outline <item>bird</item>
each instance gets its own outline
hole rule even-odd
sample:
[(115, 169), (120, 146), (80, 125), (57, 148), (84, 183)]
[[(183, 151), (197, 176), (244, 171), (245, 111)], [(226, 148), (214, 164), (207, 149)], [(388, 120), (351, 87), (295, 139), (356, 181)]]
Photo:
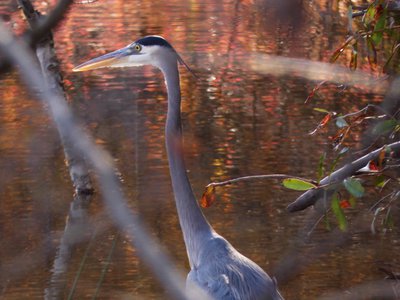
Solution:
[(254, 262), (237, 251), (227, 240), (217, 233), (207, 220), (195, 198), (186, 170), (184, 159), (181, 112), (181, 101), (180, 78), (178, 64), (182, 65), (192, 72), (190, 68), (167, 40), (160, 36), (152, 35), (141, 38), (118, 50), (103, 55), (83, 63), (72, 69), (76, 72), (86, 71), (100, 68), (135, 67), (146, 65), (151, 65), (161, 70), (164, 76), (167, 93), (167, 116), (165, 128), (165, 143), (172, 185), (177, 211), (189, 262), (190, 268), (186, 281), (186, 288), (190, 289), (193, 284), (198, 286), (213, 299), (222, 300), (248, 300), (269, 299), (274, 300), (283, 299), (278, 289), (275, 278), (271, 278), (263, 269)]

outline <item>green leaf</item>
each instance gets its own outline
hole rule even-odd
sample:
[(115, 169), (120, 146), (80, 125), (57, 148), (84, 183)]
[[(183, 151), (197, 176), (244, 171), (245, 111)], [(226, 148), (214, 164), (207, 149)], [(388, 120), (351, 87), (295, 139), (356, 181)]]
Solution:
[(374, 3), (372, 3), (368, 8), (364, 16), (363, 21), (364, 25), (368, 27), (369, 24), (373, 21), (374, 21), (376, 12), (376, 7)]
[(382, 121), (375, 125), (375, 126), (372, 131), (373, 134), (376, 135), (381, 135), (385, 134), (394, 130), (398, 124), (397, 120), (389, 119), (391, 120), (388, 120)]
[(377, 22), (374, 28), (374, 31), (371, 37), (371, 38), (376, 46), (377, 45), (382, 41), (383, 33), (384, 29), (386, 25), (386, 18), (387, 16), (386, 9), (384, 9)]
[(330, 112), (328, 110), (321, 108), (313, 108), (313, 110), (324, 113), (329, 114)]
[(392, 53), (391, 53), (384, 66), (383, 67), (383, 72), (386, 73), (389, 71), (389, 67), (390, 63), (391, 62), (393, 57), (398, 53), (398, 49), (400, 48), (400, 43), (399, 43), (394, 47), (393, 48)]
[(340, 206), (339, 197), (338, 199), (337, 193), (335, 193), (332, 198), (331, 205), (332, 210), (336, 217), (340, 230), (345, 231), (347, 228), (347, 221), (345, 217), (344, 213), (341, 207)]
[(289, 189), (300, 191), (304, 191), (312, 189), (317, 187), (315, 184), (311, 183), (310, 182), (295, 178), (288, 178), (283, 180), (283, 186)]
[(338, 117), (336, 120), (336, 126), (339, 128), (341, 128), (349, 126), (349, 125), (345, 120), (343, 117)]
[(379, 188), (383, 188), (385, 185), (387, 181), (385, 176), (384, 175), (380, 175), (375, 178), (375, 186)]
[(375, 47), (374, 43), (371, 37), (372, 36), (367, 36), (367, 46), (368, 60), (371, 70), (375, 70), (375, 69), (377, 65), (377, 51)]
[(355, 179), (356, 178), (348, 177), (350, 178), (346, 178), (343, 182), (344, 186), (348, 191), (349, 193), (355, 197), (359, 198), (363, 196), (365, 191), (363, 186), (362, 185), (359, 180)]
[(324, 174), (325, 170), (324, 166), (324, 162), (326, 158), (326, 152), (324, 152), (320, 157), (319, 161), (318, 170), (318, 181), (317, 179), (318, 183), (319, 183), (321, 179)]

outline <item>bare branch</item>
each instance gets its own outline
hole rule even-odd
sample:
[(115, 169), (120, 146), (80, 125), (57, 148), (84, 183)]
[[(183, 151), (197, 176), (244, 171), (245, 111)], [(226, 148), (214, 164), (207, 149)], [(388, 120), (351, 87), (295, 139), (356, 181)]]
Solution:
[[(66, 162), (68, 167), (71, 180), (75, 190), (74, 198), (70, 206), (70, 210), (66, 222), (64, 231), (59, 243), (54, 260), (48, 287), (45, 290), (45, 299), (50, 299), (59, 298), (63, 294), (65, 285), (67, 280), (66, 276), (68, 269), (68, 263), (71, 257), (72, 248), (79, 242), (84, 240), (89, 236), (82, 234), (77, 241), (76, 233), (90, 233), (87, 210), (93, 194), (93, 187), (91, 179), (89, 175), (89, 171), (83, 158), (72, 146), (71, 142), (61, 137)], [(44, 32), (41, 41), (36, 47), (36, 55), (40, 64), (44, 79), (49, 89), (61, 99), (65, 101), (64, 89), (61, 74), (59, 70), (59, 62), (55, 54), (53, 38), (51, 32)], [(29, 0), (18, 0), (19, 5), (22, 10), (32, 29), (36, 27), (44, 17), (36, 11)]]
[[(31, 4), (29, 0), (18, 0), (18, 3), (22, 8), (30, 23), (32, 30), (30, 33), (25, 33), (26, 42), (31, 45), (34, 45), (42, 41), (42, 39), (47, 37), (50, 32), (63, 18), (65, 13), (73, 2), (72, 0), (62, 0), (58, 1), (56, 5), (52, 11), (46, 16), (37, 20), (37, 16), (41, 15), (39, 12), (35, 11)], [(36, 15), (32, 23), (30, 20), (29, 15), (33, 16)]]
[(265, 174), (263, 175), (254, 175), (246, 176), (230, 179), (225, 181), (217, 182), (213, 182), (209, 183), (206, 187), (213, 186), (213, 187), (229, 185), (243, 181), (261, 180), (264, 179), (282, 179), (293, 178), (308, 182), (315, 184), (317, 184), (312, 180), (296, 176), (289, 175), (285, 174)]
[[(60, 0), (56, 5), (52, 11), (45, 17), (41, 18), (39, 22), (34, 22), (31, 26), (33, 25), (32, 30), (23, 34), (26, 43), (32, 46), (42, 41), (51, 31), (62, 19), (65, 13), (73, 2), (72, 0)], [(39, 16), (41, 14), (39, 12), (35, 11), (29, 1), (25, 0), (18, 0), (18, 4), (24, 11), (25, 15), (35, 15)], [(10, 68), (10, 63), (6, 60), (2, 59), (0, 61), (0, 71), (6, 71)]]

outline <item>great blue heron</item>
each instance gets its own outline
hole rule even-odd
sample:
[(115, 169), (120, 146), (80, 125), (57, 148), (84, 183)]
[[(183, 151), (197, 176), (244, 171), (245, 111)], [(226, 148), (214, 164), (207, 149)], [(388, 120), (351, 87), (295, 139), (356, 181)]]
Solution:
[(240, 253), (225, 239), (214, 231), (202, 212), (193, 193), (186, 171), (183, 155), (180, 105), (181, 101), (180, 83), (178, 66), (178, 62), (188, 67), (170, 44), (163, 38), (159, 36), (147, 36), (134, 42), (123, 48), (88, 61), (74, 68), (73, 71), (83, 71), (106, 67), (125, 67), (147, 65), (153, 65), (161, 70), (165, 78), (168, 96), (168, 108), (165, 132), (166, 146), (174, 195), (180, 223), (182, 230), (191, 269), (187, 277), (187, 287), (195, 284), (206, 291), (213, 299), (246, 299), (250, 300), (261, 299), (282, 299), (275, 282), (255, 263)]

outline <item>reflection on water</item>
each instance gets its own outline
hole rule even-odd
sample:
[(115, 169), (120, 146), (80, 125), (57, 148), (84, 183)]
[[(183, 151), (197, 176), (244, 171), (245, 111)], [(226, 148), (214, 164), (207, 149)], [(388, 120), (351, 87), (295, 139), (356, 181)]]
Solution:
[[(146, 34), (160, 34), (169, 39), (198, 76), (198, 80), (182, 68), (183, 113), (187, 168), (196, 194), (200, 195), (205, 185), (210, 181), (251, 174), (287, 173), (314, 178), (320, 154), (330, 149), (325, 136), (306, 135), (316, 126), (315, 112), (304, 101), (314, 84), (290, 77), (264, 76), (253, 72), (242, 63), (253, 52), (326, 61), (328, 55), (342, 38), (346, 29), (340, 11), (329, 1), (319, 1), (312, 6), (305, 4), (298, 8), (298, 13), (286, 16), (284, 7), (276, 1), (99, 1), (89, 5), (75, 5), (56, 32), (57, 51), (61, 60), (70, 104), (81, 122), (114, 157), (130, 203), (181, 267), (188, 270), (186, 255), (174, 205), (163, 138), (166, 104), (162, 74), (153, 68), (100, 70), (86, 73), (71, 73), (72, 67), (88, 59), (121, 47)], [(14, 73), (1, 78), (0, 85), (2, 99), (0, 113), (0, 158), (1, 174), (0, 228), (1, 250), (0, 296), (5, 299), (41, 298), (53, 288), (57, 288), (57, 297), (66, 298), (71, 294), (77, 299), (91, 298), (94, 294), (103, 299), (164, 299), (166, 295), (135, 255), (135, 249), (113, 227), (97, 194), (84, 212), (89, 217), (85, 241), (76, 241), (68, 250), (67, 264), (61, 279), (55, 275), (55, 258), (60, 257), (63, 232), (70, 220), (66, 220), (73, 194), (59, 139), (41, 104), (26, 94)], [(281, 261), (307, 219), (307, 212), (289, 215), (284, 208), (299, 194), (285, 191), (275, 181), (240, 184), (218, 190), (218, 203), (205, 212), (212, 225), (239, 250), (255, 261), (271, 274), (280, 268)], [(332, 290), (343, 289), (358, 283), (383, 278), (376, 268), (379, 262), (398, 263), (399, 244), (398, 231), (373, 238), (365, 233), (358, 234), (342, 249), (329, 252), (286, 284), (280, 286), (283, 295), (289, 299), (310, 299)], [(365, 102), (364, 94), (350, 89), (341, 94), (336, 88), (328, 87), (318, 105), (338, 111), (353, 109), (354, 95)], [(9, 19), (9, 24), (18, 29), (24, 27), (11, 0), (0, 3), (0, 13)], [(317, 247), (317, 241), (328, 233), (322, 223), (307, 248)], [(47, 9), (41, 1), (38, 8)]]

